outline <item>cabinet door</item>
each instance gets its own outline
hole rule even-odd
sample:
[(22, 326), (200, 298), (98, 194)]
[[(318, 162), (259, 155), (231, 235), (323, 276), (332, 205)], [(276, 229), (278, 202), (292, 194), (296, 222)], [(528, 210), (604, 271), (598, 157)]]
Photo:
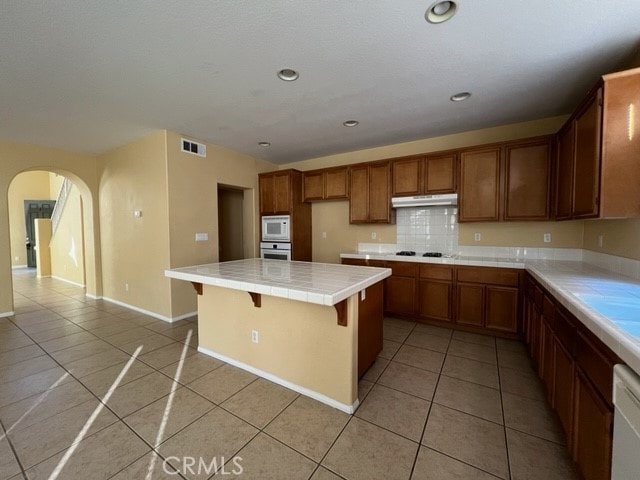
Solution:
[(578, 114), (575, 120), (576, 138), (575, 167), (573, 181), (573, 218), (579, 218), (598, 217), (599, 175), (600, 167), (601, 119), (601, 88), (596, 93)]
[(389, 314), (408, 315), (415, 315), (416, 282), (415, 278), (392, 276), (387, 278), (386, 283), (386, 302), (385, 309)]
[(279, 174), (277, 172), (274, 176), (274, 181), (273, 185), (274, 191), (274, 209), (276, 214), (286, 214), (291, 212), (292, 205), (291, 200), (291, 178), (289, 173)]
[(571, 218), (572, 214), (573, 198), (573, 182), (574, 168), (575, 146), (575, 123), (572, 121), (558, 133), (557, 142), (557, 168), (556, 191), (556, 207), (555, 214), (557, 220), (567, 219)]
[(582, 476), (586, 480), (609, 480), (611, 472), (611, 450), (612, 412), (578, 368), (575, 380), (575, 401), (573, 447), (574, 457)]
[(427, 156), (425, 162), (424, 187), (424, 194), (456, 193), (456, 173), (457, 157), (455, 153), (450, 154)]
[(306, 202), (320, 200), (324, 199), (324, 173), (321, 171), (314, 171), (312, 172), (305, 172), (303, 175), (303, 201)]
[(388, 223), (391, 221), (390, 188), (390, 168), (389, 161), (381, 164), (373, 164), (369, 166), (369, 196), (368, 200), (369, 212), (369, 222)]
[(419, 285), (419, 293), (418, 298), (419, 312), (420, 316), (443, 321), (453, 321), (452, 308), (452, 298), (453, 290), (452, 283), (448, 282), (435, 281), (431, 280), (420, 280)]
[(466, 325), (483, 326), (484, 322), (484, 287), (478, 285), (458, 283), (456, 287), (456, 323)]
[(409, 159), (396, 160), (392, 162), (392, 196), (405, 196), (418, 195), (422, 193), (421, 178), (422, 180), (423, 158), (413, 158)]
[(544, 316), (543, 315), (541, 326), (541, 360), (538, 366), (538, 373), (545, 387), (549, 403), (552, 404), (553, 400), (554, 376), (554, 344), (555, 342), (553, 333)]
[(350, 172), (350, 223), (366, 223), (368, 220), (368, 207), (369, 185), (368, 167), (366, 166), (351, 167)]
[(474, 150), (469, 150), (461, 153), (460, 158), (459, 207), (459, 222), (482, 221), (497, 221), (499, 217), (500, 163), (501, 149), (497, 147), (492, 149)]
[(275, 212), (274, 178), (273, 174), (264, 174), (259, 176), (260, 211), (262, 215), (267, 215), (276, 213)]
[(541, 332), (542, 315), (537, 307), (534, 302), (531, 312), (531, 334), (530, 353), (536, 367), (540, 361)]
[(557, 414), (566, 437), (568, 443), (570, 444), (572, 436), (573, 425), (574, 393), (574, 386), (575, 364), (573, 359), (569, 353), (559, 341), (555, 338), (553, 347), (554, 349), (553, 374), (553, 397), (552, 405)]
[(505, 149), (505, 171), (504, 220), (549, 220), (549, 215), (551, 148), (549, 139), (544, 139), (534, 143), (514, 144), (507, 145)]
[(514, 288), (486, 286), (486, 306), (485, 327), (496, 330), (517, 333), (518, 289)]
[(362, 259), (343, 258), (342, 260), (341, 258), (341, 264), (345, 265), (366, 266), (367, 266), (367, 261), (363, 259)]
[(349, 175), (347, 167), (340, 167), (338, 168), (327, 169), (325, 172), (325, 179), (324, 181), (325, 185), (324, 198), (328, 200), (335, 199), (345, 199), (349, 198)]

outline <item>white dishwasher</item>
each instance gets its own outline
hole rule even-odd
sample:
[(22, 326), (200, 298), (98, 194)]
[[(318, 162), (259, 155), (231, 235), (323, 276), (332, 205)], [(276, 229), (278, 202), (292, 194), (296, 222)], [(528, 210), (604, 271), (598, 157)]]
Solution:
[(640, 478), (640, 377), (635, 372), (625, 365), (614, 365), (614, 388), (613, 397), (615, 409), (613, 441), (612, 466), (612, 480), (631, 480)]

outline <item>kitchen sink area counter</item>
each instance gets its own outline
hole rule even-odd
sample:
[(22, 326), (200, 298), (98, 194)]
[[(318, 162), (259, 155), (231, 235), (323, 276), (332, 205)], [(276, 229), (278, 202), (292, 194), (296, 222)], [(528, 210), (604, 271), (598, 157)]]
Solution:
[(166, 277), (192, 282), (198, 294), (198, 351), (214, 357), (346, 412), (353, 413), (358, 405), (358, 381), (382, 349), (383, 280), (392, 274), (390, 269), (304, 262), (261, 259), (247, 259), (235, 261), (173, 269), (165, 271)]

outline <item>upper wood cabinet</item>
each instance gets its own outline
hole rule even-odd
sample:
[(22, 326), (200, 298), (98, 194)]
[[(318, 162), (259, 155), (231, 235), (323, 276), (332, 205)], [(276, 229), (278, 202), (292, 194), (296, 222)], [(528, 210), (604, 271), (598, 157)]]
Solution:
[(446, 153), (423, 156), (417, 156), (398, 159), (392, 161), (392, 196), (408, 196), (428, 194), (455, 193), (456, 189), (456, 164), (457, 156), (455, 152)]
[(390, 202), (391, 194), (391, 171), (389, 161), (351, 166), (349, 175), (350, 181), (350, 223), (393, 223), (394, 217)]
[(510, 143), (505, 148), (505, 169), (504, 220), (548, 220), (550, 217), (551, 139), (547, 137), (532, 142)]
[(556, 193), (555, 217), (557, 220), (570, 219), (573, 213), (573, 182), (574, 166), (575, 144), (575, 124), (571, 122), (563, 127), (556, 136), (556, 153), (557, 157), (556, 164)]
[(284, 214), (288, 214), (292, 213), (295, 193), (300, 191), (301, 181), (301, 173), (294, 170), (284, 170), (274, 172), (264, 173), (259, 175), (259, 185), (260, 211), (261, 215)]
[(550, 213), (552, 149), (551, 136), (529, 139), (465, 150), (460, 155), (459, 180), (459, 213), (458, 220), (462, 222), (511, 220), (549, 220)]
[(499, 207), (501, 148), (498, 146), (489, 148), (472, 149), (464, 151), (460, 154), (459, 185), (459, 211), (458, 218), (459, 222), (483, 221), (499, 221)]
[(326, 200), (349, 199), (349, 174), (348, 167), (336, 167), (324, 169), (309, 171), (303, 173), (303, 201), (308, 202)]
[(573, 218), (589, 218), (598, 216), (599, 173), (600, 169), (601, 111), (602, 89), (598, 89), (578, 112), (574, 120), (576, 140), (573, 182)]
[(640, 67), (631, 70), (605, 75), (597, 87), (593, 89), (557, 135), (557, 156), (558, 160), (556, 194), (556, 219), (635, 217), (640, 215), (640, 196), (637, 192), (637, 187), (640, 183), (640, 164), (637, 160), (640, 150)]

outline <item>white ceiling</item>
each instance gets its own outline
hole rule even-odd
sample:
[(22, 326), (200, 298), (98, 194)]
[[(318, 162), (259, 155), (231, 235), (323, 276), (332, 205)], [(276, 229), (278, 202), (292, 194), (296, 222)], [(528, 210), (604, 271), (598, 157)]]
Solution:
[[(424, 21), (425, 10), (434, 0), (132, 0), (127, 2), (98, 0), (0, 0), (0, 138), (98, 154), (134, 140), (155, 129), (168, 129), (279, 163), (284, 163), (333, 153), (569, 113), (599, 75), (617, 68), (640, 46), (640, 0), (459, 0), (458, 14), (449, 22), (435, 26)], [(285, 83), (275, 77), (280, 68), (299, 69), (300, 80)], [(450, 95), (462, 91), (472, 91), (472, 98), (462, 103), (449, 102)], [(345, 119), (357, 119), (362, 123), (353, 129), (341, 126)], [(263, 139), (273, 144), (267, 149), (256, 146)]]

